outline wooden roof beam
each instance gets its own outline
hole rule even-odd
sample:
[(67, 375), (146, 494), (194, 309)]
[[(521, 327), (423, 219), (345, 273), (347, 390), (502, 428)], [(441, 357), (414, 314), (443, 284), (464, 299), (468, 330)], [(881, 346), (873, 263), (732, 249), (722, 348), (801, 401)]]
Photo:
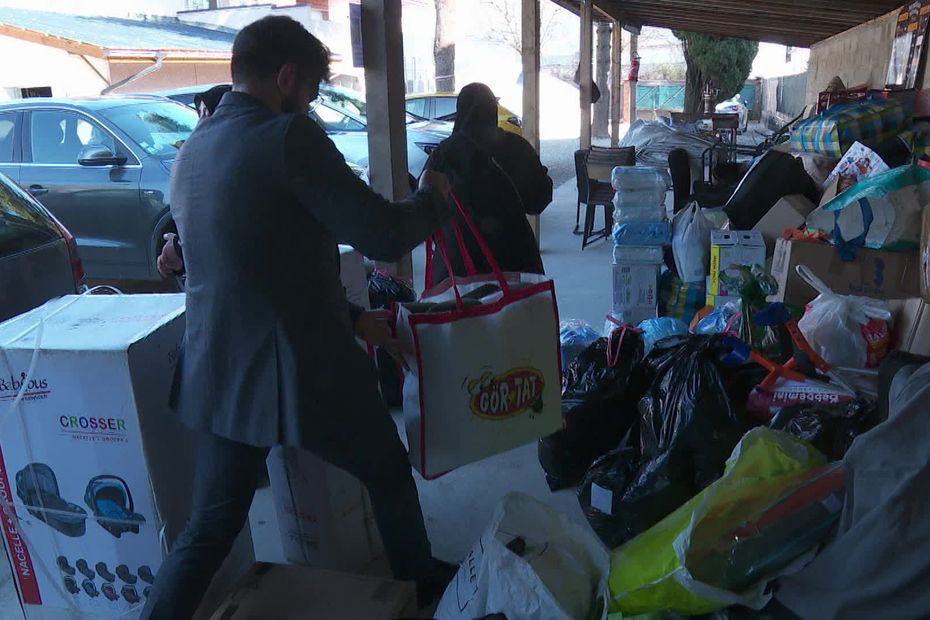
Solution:
[(106, 59), (106, 49), (102, 47), (56, 36), (15, 26), (0, 23), (0, 35), (7, 36), (21, 40), (62, 50), (74, 54)]

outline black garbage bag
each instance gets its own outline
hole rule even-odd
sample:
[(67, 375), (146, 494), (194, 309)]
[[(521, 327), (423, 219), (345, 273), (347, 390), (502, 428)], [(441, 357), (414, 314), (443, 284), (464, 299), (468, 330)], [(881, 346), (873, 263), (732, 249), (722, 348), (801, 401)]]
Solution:
[(756, 160), (756, 161), (740, 182), (724, 209), (730, 220), (732, 230), (751, 230), (782, 197), (794, 194), (803, 194), (816, 203), (819, 199), (817, 186), (805, 170), (801, 161), (787, 153), (771, 150)]
[(630, 330), (617, 329), (609, 339), (601, 338), (586, 349), (571, 363), (565, 375), (562, 402), (562, 410), (565, 428), (540, 440), (538, 446), (538, 458), (545, 472), (550, 489), (554, 491), (578, 485), (595, 459), (615, 447), (637, 422), (636, 402), (644, 391), (643, 382), (637, 379), (638, 368), (643, 356), (642, 336)]
[(368, 292), (371, 309), (380, 309), (389, 308), (392, 303), (410, 303), (416, 301), (416, 293), (407, 283), (381, 270), (375, 270), (368, 276)]
[(785, 407), (775, 415), (769, 424), (772, 429), (784, 431), (811, 443), (831, 461), (842, 460), (856, 437), (874, 428), (880, 421), (877, 404), (864, 398), (842, 403), (811, 403)]
[(748, 426), (732, 405), (718, 360), (724, 350), (718, 336), (683, 336), (664, 340), (648, 355), (641, 366), (639, 380), (648, 380), (650, 386), (638, 403), (639, 423), (620, 447), (597, 461), (590, 469), (579, 492), (579, 501), (593, 529), (608, 547), (615, 548), (656, 524), (722, 475), (726, 460)]
[(741, 437), (745, 428), (734, 409), (718, 362), (724, 350), (718, 336), (690, 336), (683, 343), (661, 348), (647, 358), (646, 365), (654, 367), (655, 377), (647, 393), (639, 402), (641, 450), (644, 458), (651, 459), (669, 452), (675, 453), (668, 464), (682, 467), (682, 473), (693, 478), (700, 491), (722, 475), (724, 463)]

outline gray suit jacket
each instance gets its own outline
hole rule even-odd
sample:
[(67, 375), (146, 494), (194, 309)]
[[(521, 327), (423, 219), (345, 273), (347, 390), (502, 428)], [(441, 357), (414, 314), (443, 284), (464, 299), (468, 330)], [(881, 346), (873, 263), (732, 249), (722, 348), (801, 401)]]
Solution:
[(181, 149), (174, 166), (171, 210), (184, 243), (187, 307), (185, 341), (176, 384), (175, 403), (184, 424), (253, 446), (291, 445), (310, 448), (334, 434), (343, 435), (383, 409), (373, 365), (355, 341), (345, 293), (338, 274), (338, 243), (348, 243), (370, 258), (392, 262), (416, 246), (450, 216), (449, 207), (423, 191), (404, 201), (392, 204), (375, 193), (353, 174), (325, 133), (305, 115), (276, 114), (249, 95), (234, 92), (225, 95), (215, 114), (202, 122)]

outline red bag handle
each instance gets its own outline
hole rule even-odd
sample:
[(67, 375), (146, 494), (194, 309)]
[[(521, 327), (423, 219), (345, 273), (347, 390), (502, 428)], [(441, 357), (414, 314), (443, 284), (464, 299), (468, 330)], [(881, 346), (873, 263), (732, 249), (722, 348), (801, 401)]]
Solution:
[[(478, 245), (492, 272), (498, 281), (505, 296), (510, 296), (510, 287), (486, 240), (456, 194), (452, 191), (450, 195), (459, 212), (462, 216), (468, 228)], [(427, 289), (436, 285), (433, 268), (434, 243), (442, 258), (455, 287), (455, 278), (448, 252), (447, 240), (440, 229), (426, 241), (426, 255), (427, 263), (425, 276)], [(453, 229), (459, 249), (465, 263), (466, 272), (471, 276), (478, 275), (474, 262), (464, 243), (464, 235), (457, 221), (453, 220)]]
[(453, 271), (448, 249), (447, 240), (443, 231), (438, 229), (433, 237), (441, 257), (450, 275), (453, 289), (459, 309), (464, 309), (464, 305)]

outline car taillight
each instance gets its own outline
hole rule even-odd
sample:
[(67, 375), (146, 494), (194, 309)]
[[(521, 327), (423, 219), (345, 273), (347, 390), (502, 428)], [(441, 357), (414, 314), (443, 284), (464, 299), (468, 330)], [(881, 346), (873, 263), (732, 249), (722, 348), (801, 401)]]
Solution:
[(61, 231), (65, 240), (69, 254), (72, 272), (76, 288), (82, 284), (85, 278), (85, 273), (83, 265), (79, 255), (76, 242), (72, 234), (65, 228), (61, 225)]

